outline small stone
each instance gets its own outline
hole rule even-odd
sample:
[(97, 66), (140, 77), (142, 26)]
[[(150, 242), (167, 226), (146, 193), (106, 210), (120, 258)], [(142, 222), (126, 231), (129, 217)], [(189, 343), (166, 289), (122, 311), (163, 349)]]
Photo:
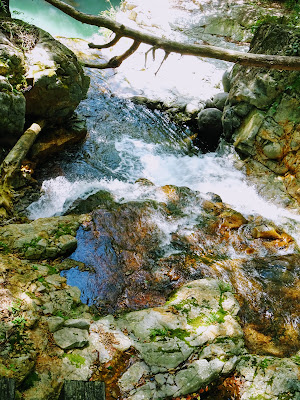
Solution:
[(50, 258), (54, 258), (58, 255), (58, 251), (56, 247), (52, 246), (51, 247), (47, 247), (46, 250), (45, 255), (46, 253), (46, 257)]
[(76, 328), (63, 328), (53, 333), (54, 340), (58, 346), (65, 350), (76, 348), (81, 348), (87, 345), (89, 342), (88, 338), (89, 338), (88, 332), (85, 330), (80, 329)]
[(128, 391), (134, 388), (135, 386), (139, 381), (143, 375), (149, 373), (149, 369), (145, 363), (143, 362), (138, 362), (134, 364), (122, 375), (122, 376), (119, 381), (120, 388), (124, 391)]
[(40, 248), (32, 247), (28, 247), (28, 248), (25, 253), (25, 256), (26, 258), (36, 260), (42, 258), (42, 256), (44, 252), (44, 250)]
[(80, 301), (81, 293), (80, 289), (78, 287), (74, 286), (67, 288), (66, 291), (74, 302), (76, 302), (76, 303)]

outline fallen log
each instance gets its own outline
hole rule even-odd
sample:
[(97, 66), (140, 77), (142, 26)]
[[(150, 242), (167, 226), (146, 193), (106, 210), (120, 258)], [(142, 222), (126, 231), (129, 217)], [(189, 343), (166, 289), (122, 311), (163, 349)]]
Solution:
[(41, 120), (37, 122), (32, 124), (23, 134), (5, 158), (2, 163), (0, 167), (0, 216), (5, 217), (11, 212), (12, 208), (13, 179), (14, 175), (19, 169), (22, 162), (41, 131), (45, 125), (45, 120)]

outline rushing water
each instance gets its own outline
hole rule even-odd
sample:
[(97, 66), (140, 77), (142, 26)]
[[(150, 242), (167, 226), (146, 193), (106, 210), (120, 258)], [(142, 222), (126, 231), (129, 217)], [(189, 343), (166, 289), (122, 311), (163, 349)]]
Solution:
[(257, 193), (255, 187), (247, 184), (244, 174), (234, 167), (238, 158), (232, 149), (226, 146), (217, 153), (200, 154), (194, 149), (189, 139), (189, 131), (185, 131), (170, 122), (158, 112), (153, 112), (128, 100), (119, 98), (111, 94), (105, 85), (101, 72), (91, 72), (92, 82), (88, 98), (79, 105), (78, 111), (87, 118), (89, 136), (84, 144), (75, 150), (57, 157), (46, 169), (51, 172), (51, 176), (44, 180), (42, 188), (43, 194), (40, 199), (29, 207), (29, 215), (32, 219), (60, 214), (66, 211), (72, 202), (78, 198), (85, 198), (101, 189), (108, 190), (114, 195), (117, 201), (127, 201), (154, 197), (159, 200), (156, 193), (142, 189), (135, 181), (140, 178), (148, 179), (157, 186), (169, 185), (184, 186), (203, 193), (212, 192), (217, 194), (235, 209), (246, 214), (257, 213), (279, 224), (283, 223), (297, 235), (297, 222), (299, 217), (261, 198)]

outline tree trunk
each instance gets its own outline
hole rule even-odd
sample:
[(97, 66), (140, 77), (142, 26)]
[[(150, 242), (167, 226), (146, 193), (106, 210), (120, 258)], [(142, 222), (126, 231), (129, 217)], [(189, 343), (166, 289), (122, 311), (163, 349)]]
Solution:
[(0, 17), (11, 17), (9, 5), (9, 0), (0, 0)]

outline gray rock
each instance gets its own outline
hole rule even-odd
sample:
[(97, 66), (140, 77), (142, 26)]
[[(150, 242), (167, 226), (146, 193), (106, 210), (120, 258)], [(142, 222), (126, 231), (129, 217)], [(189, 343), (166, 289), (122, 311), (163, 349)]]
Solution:
[(84, 319), (80, 318), (82, 319), (69, 319), (65, 321), (65, 327), (69, 327), (81, 329), (88, 330), (90, 326), (90, 322), (88, 320)]
[(223, 75), (222, 77), (222, 81), (224, 92), (228, 93), (230, 91), (231, 83), (231, 70), (226, 70)]
[(66, 278), (61, 276), (58, 274), (54, 274), (49, 276), (48, 276), (45, 278), (46, 282), (52, 285), (56, 288), (58, 289), (61, 288), (62, 284), (66, 283)]
[(85, 330), (74, 328), (63, 328), (53, 333), (53, 335), (55, 343), (60, 347), (65, 350), (67, 350), (75, 348), (81, 348), (85, 346), (89, 343), (88, 339), (89, 337), (88, 332)]
[(73, 112), (79, 103), (86, 95), (89, 84), (89, 78), (85, 76), (83, 70), (74, 53), (62, 44), (54, 39), (51, 35), (39, 28), (39, 40), (33, 49), (29, 52), (25, 53), (26, 61), (28, 65), (27, 79), (31, 79), (33, 83), (31, 89), (25, 93), (26, 101), (26, 113), (34, 117), (40, 117), (60, 121), (72, 115)]
[(47, 321), (49, 329), (50, 332), (53, 333), (62, 328), (65, 322), (63, 318), (55, 316), (52, 316), (47, 318)]
[(226, 102), (228, 98), (228, 93), (219, 93), (215, 95), (212, 98), (206, 102), (205, 107), (208, 108), (216, 108), (220, 110), (221, 111), (223, 111)]
[(207, 385), (213, 381), (218, 375), (224, 363), (219, 360), (214, 360), (210, 362), (206, 360), (198, 360), (191, 363), (189, 367), (185, 370), (179, 371), (176, 375), (175, 381), (180, 390), (177, 395), (175, 391), (174, 396), (181, 394), (187, 394), (196, 391), (202, 387)]
[(143, 362), (138, 362), (134, 364), (124, 373), (119, 381), (120, 388), (124, 391), (128, 391), (134, 388), (144, 374), (146, 374), (145, 375), (149, 373), (149, 369), (147, 365)]
[(63, 235), (59, 237), (58, 246), (60, 248), (60, 252), (63, 254), (69, 253), (75, 250), (77, 246), (77, 239), (75, 238), (71, 235)]

